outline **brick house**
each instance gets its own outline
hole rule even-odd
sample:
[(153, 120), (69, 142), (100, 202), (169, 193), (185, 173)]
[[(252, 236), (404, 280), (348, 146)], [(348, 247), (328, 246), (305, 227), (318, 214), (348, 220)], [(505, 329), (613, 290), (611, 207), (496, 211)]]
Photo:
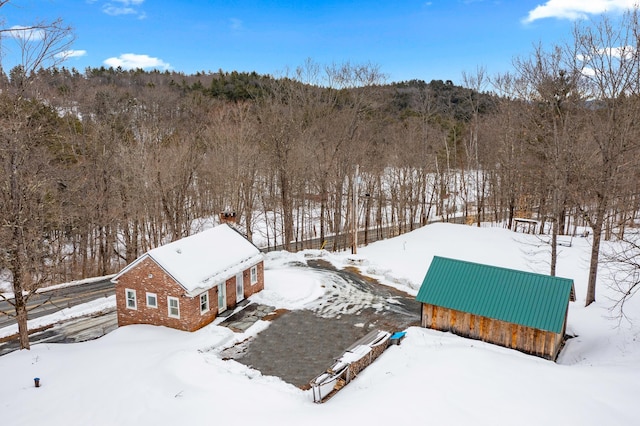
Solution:
[(259, 249), (238, 232), (225, 223), (216, 227), (150, 250), (119, 272), (113, 279), (116, 291), (118, 325), (141, 324), (161, 325), (187, 331), (194, 331), (212, 322), (218, 314), (237, 305), (241, 301), (264, 288), (264, 275), (263, 256)]

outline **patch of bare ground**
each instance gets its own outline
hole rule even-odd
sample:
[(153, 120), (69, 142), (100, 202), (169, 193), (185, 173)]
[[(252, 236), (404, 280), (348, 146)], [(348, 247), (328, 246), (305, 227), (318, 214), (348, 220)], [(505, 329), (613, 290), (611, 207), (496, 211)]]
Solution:
[(262, 320), (267, 321), (273, 321), (277, 319), (288, 312), (289, 312), (289, 310), (282, 308), (281, 309), (277, 309), (263, 317)]

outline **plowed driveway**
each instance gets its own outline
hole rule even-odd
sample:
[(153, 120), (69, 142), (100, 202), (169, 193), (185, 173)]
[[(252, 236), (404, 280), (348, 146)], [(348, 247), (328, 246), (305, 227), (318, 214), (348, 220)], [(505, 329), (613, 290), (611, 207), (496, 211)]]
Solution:
[(361, 276), (354, 270), (337, 270), (328, 263), (321, 260), (309, 260), (306, 267), (321, 271), (324, 276), (325, 295), (309, 309), (288, 312), (276, 318), (270, 326), (255, 337), (221, 354), (260, 371), (265, 375), (278, 376), (287, 382), (302, 388), (306, 387), (311, 379), (328, 368), (337, 357), (341, 356), (346, 348), (373, 329), (380, 329), (392, 332), (405, 329), (410, 326), (419, 324), (420, 305), (414, 297)]

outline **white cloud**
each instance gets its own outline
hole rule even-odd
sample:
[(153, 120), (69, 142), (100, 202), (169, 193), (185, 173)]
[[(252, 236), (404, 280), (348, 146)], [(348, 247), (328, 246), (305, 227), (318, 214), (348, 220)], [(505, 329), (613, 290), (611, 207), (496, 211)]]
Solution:
[(126, 53), (128, 54), (123, 54), (118, 57), (109, 58), (104, 61), (104, 64), (115, 68), (120, 67), (124, 69), (136, 69), (140, 68), (145, 69), (149, 68), (158, 69), (169, 69), (171, 65), (158, 58), (154, 58), (144, 54), (140, 54)]
[(621, 11), (632, 8), (637, 5), (639, 0), (548, 0), (545, 4), (539, 5), (534, 9), (529, 11), (528, 15), (522, 22), (529, 23), (539, 19), (552, 18), (573, 20), (586, 18), (589, 15), (599, 14), (607, 12)]
[(112, 0), (103, 4), (102, 9), (103, 12), (111, 16), (128, 15), (138, 15), (139, 19), (144, 19), (146, 16), (146, 14), (138, 9), (143, 4), (144, 0)]
[(576, 59), (584, 64), (580, 72), (587, 77), (593, 77), (598, 75), (599, 73), (598, 69), (591, 66), (594, 60), (597, 63), (601, 62), (598, 58), (606, 57), (605, 62), (610, 63), (620, 61), (619, 63), (626, 60), (632, 60), (636, 51), (635, 47), (631, 46), (623, 46), (619, 47), (609, 47), (598, 49), (586, 55), (584, 54), (580, 54), (576, 55)]
[(576, 59), (581, 62), (586, 63), (590, 62), (594, 57), (606, 57), (629, 60), (633, 59), (634, 54), (636, 54), (636, 47), (628, 45), (627, 46), (613, 47), (609, 47), (598, 49), (586, 55), (584, 54), (577, 54)]
[(243, 24), (242, 20), (236, 18), (232, 18), (228, 21), (230, 21), (230, 27), (232, 30), (236, 30), (238, 31), (243, 29)]
[(87, 52), (86, 50), (67, 50), (54, 55), (58, 58), (66, 59), (70, 58), (86, 56)]
[(628, 59), (626, 60), (632, 59), (636, 49), (632, 46), (624, 46), (620, 47), (610, 47), (602, 49), (598, 52), (604, 55), (613, 57), (621, 59)]
[(10, 28), (10, 29), (4, 33), (10, 37), (24, 40), (25, 41), (38, 41), (44, 39), (45, 35), (45, 30), (36, 28), (17, 25)]
[(102, 9), (105, 14), (112, 16), (124, 15), (131, 14), (135, 14), (136, 10), (132, 8), (126, 7), (119, 7), (114, 5), (110, 3), (104, 5)]

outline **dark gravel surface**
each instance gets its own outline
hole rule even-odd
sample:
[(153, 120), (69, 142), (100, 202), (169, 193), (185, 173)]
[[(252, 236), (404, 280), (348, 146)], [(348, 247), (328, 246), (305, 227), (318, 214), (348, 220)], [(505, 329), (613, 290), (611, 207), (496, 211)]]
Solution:
[(305, 310), (298, 310), (286, 313), (278, 318), (266, 329), (249, 342), (245, 352), (235, 359), (244, 364), (260, 371), (265, 375), (271, 375), (280, 377), (284, 380), (299, 387), (306, 387), (311, 379), (329, 367), (335, 358), (340, 357), (346, 348), (354, 342), (365, 335), (368, 329), (354, 326), (361, 319), (357, 316), (343, 316), (340, 320), (319, 317), (311, 311)]
[(410, 326), (419, 324), (419, 304), (414, 297), (361, 276), (354, 270), (335, 270), (330, 264), (321, 261), (309, 261), (309, 267), (323, 271), (327, 277), (325, 297), (308, 310), (298, 310), (284, 313), (273, 320), (272, 324), (253, 338), (221, 353), (223, 357), (230, 358), (260, 371), (265, 375), (278, 376), (287, 382), (302, 388), (307, 387), (311, 379), (326, 370), (350, 345), (373, 329), (380, 329), (392, 332), (405, 329)]

